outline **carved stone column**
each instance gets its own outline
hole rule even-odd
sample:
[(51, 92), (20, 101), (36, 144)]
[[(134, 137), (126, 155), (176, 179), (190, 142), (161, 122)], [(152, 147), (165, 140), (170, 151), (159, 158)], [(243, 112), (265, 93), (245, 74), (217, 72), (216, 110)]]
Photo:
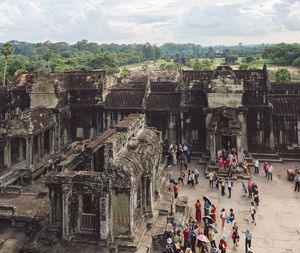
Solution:
[(147, 207), (149, 208), (147, 208), (152, 214), (153, 208), (153, 203), (152, 188), (152, 179), (151, 177), (147, 177), (147, 185), (146, 183), (147, 187)]
[(5, 139), (4, 154), (4, 164), (7, 168), (11, 168), (11, 141), (10, 137), (8, 137)]
[(271, 149), (274, 149), (275, 145), (274, 139), (273, 124), (273, 119), (272, 108), (270, 108), (269, 117), (270, 134), (269, 141), (269, 145)]
[(215, 138), (215, 134), (211, 133), (210, 134), (209, 136), (210, 140), (210, 155), (211, 161), (210, 159), (211, 164), (215, 164), (216, 162), (216, 147)]
[(69, 198), (70, 192), (69, 185), (62, 185), (62, 239), (67, 241), (68, 240), (70, 239), (69, 228), (69, 207), (70, 203), (69, 202)]
[(143, 205), (142, 205), (145, 212), (147, 209), (147, 201), (146, 203), (147, 195), (146, 182), (146, 178), (143, 178), (142, 181), (142, 201)]
[(40, 161), (42, 157), (41, 144), (41, 135), (39, 135), (37, 136), (38, 140), (38, 161)]

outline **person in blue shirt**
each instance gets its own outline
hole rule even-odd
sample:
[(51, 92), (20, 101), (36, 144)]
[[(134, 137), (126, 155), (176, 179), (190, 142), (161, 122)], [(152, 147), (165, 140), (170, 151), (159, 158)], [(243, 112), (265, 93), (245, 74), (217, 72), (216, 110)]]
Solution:
[(248, 247), (251, 248), (251, 244), (252, 238), (253, 237), (252, 232), (250, 232), (249, 228), (246, 230), (241, 232), (244, 233), (245, 233), (245, 250), (246, 248), (245, 252), (247, 253), (248, 251)]
[(300, 190), (300, 175), (298, 172), (295, 177), (295, 187), (294, 191), (296, 191), (298, 188), (298, 193)]

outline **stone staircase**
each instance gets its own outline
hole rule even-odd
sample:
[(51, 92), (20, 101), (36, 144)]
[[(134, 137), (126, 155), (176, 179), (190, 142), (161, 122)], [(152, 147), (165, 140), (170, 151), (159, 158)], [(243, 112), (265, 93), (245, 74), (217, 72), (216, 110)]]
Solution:
[(253, 152), (251, 154), (254, 159), (258, 159), (260, 163), (261, 162), (265, 162), (265, 161), (273, 163), (282, 163), (283, 161), (280, 157), (279, 153), (277, 152), (268, 152), (264, 151), (259, 153)]
[(282, 150), (278, 151), (279, 157), (284, 161), (296, 162), (300, 162), (300, 149), (297, 149), (293, 150)]

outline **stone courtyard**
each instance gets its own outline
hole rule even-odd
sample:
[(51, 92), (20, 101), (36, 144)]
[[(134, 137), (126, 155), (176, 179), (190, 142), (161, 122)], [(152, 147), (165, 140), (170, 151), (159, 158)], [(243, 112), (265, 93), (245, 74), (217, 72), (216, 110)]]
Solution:
[[(258, 186), (260, 201), (260, 205), (256, 209), (256, 227), (251, 221), (251, 217), (249, 213), (250, 198), (246, 197), (242, 197), (241, 179), (234, 181), (231, 200), (227, 195), (222, 198), (220, 189), (210, 188), (209, 182), (204, 176), (204, 166), (200, 165), (194, 160), (188, 165), (188, 169), (198, 168), (200, 174), (199, 183), (195, 188), (186, 185), (186, 176), (184, 180), (185, 186), (179, 185), (179, 196), (187, 196), (191, 212), (191, 216), (195, 217), (195, 204), (197, 199), (201, 201), (203, 215), (203, 196), (209, 196), (216, 208), (216, 215), (217, 227), (219, 232), (216, 237), (216, 243), (220, 240), (222, 235), (226, 235), (226, 240), (228, 244), (227, 252), (245, 252), (245, 235), (241, 232), (249, 227), (253, 234), (252, 246), (255, 253), (263, 253), (267, 252), (282, 253), (293, 253), (300, 252), (300, 207), (299, 203), (300, 199), (300, 193), (294, 191), (294, 183), (287, 181), (286, 170), (300, 167), (298, 163), (289, 162), (283, 163), (273, 163), (274, 170), (273, 175), (273, 181), (268, 181), (265, 177), (261, 161), (260, 166), (260, 175), (254, 174), (254, 168), (251, 170), (252, 178)], [(233, 208), (240, 232), (240, 245), (234, 250), (231, 236), (231, 224), (225, 224), (225, 231), (222, 232), (221, 227), (220, 211), (223, 207), (229, 215), (229, 209)], [(179, 175), (177, 166), (171, 166), (176, 181)], [(225, 193), (228, 193), (226, 186)]]

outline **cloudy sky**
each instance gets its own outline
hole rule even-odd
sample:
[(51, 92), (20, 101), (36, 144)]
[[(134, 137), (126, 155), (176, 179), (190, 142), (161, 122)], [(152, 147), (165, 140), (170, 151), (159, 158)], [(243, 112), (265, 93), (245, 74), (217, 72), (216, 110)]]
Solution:
[(84, 39), (101, 43), (140, 43), (149, 42), (159, 44), (167, 42), (175, 42), (180, 43), (187, 42), (198, 43), (202, 45), (234, 45), (240, 42), (244, 44), (288, 42), (300, 42), (300, 0), (0, 0), (0, 41), (16, 40), (34, 42), (43, 42), (48, 40), (56, 42), (61, 41), (72, 43)]

